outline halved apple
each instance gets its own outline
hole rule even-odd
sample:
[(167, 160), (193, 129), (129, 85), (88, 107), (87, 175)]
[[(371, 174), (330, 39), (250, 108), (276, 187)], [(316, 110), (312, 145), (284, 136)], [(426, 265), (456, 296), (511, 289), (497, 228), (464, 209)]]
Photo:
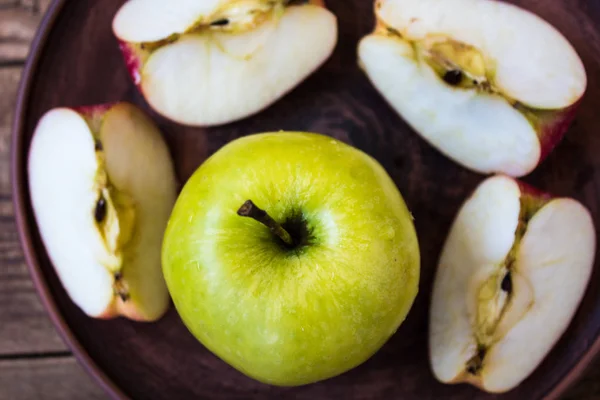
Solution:
[(445, 383), (467, 382), (489, 392), (505, 392), (517, 386), (536, 369), (567, 328), (582, 298), (590, 278), (595, 256), (596, 237), (592, 219), (587, 209), (578, 202), (569, 198), (556, 198), (538, 191), (505, 175), (496, 175), (484, 181), (460, 209), (443, 248), (434, 282), (430, 316), (430, 356), (433, 372), (437, 379)]
[(60, 280), (72, 301), (89, 316), (99, 318), (111, 318), (121, 315), (134, 320), (151, 321), (161, 317), (169, 306), (169, 297), (162, 273), (160, 256), (163, 234), (177, 195), (177, 182), (169, 151), (156, 126), (139, 109), (127, 103), (75, 109), (63, 108), (52, 109), (43, 116), (35, 130), (30, 149), (28, 161), (29, 186), (33, 210), (43, 243)]
[(158, 113), (181, 124), (196, 126), (210, 126), (232, 122), (254, 114), (268, 107), (304, 80), (329, 58), (337, 41), (337, 18), (325, 8), (321, 0), (299, 1), (285, 0), (128, 0), (113, 19), (113, 31), (120, 42), (131, 74), (147, 101)]
[(445, 155), (468, 169), (481, 173), (501, 173), (515, 177), (527, 175), (540, 163), (562, 138), (573, 118), (577, 107), (586, 89), (587, 79), (583, 64), (573, 47), (559, 31), (536, 15), (514, 5), (492, 0), (377, 0), (376, 5), (377, 26), (374, 32), (361, 40), (358, 51), (361, 66), (375, 87), (395, 110), (427, 141)]

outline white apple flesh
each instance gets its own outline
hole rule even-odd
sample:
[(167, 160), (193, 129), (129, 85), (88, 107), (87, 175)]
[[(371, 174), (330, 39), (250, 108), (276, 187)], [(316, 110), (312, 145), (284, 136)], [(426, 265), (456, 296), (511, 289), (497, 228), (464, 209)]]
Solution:
[(280, 0), (275, 1), (259, 0), (231, 1), (201, 0), (197, 1), (181, 0), (170, 2), (150, 0), (129, 0), (118, 12), (113, 21), (113, 31), (120, 41), (131, 73), (148, 103), (160, 114), (181, 124), (196, 126), (210, 126), (228, 123), (250, 116), (268, 107), (304, 80), (329, 58), (337, 41), (337, 18), (317, 0), (301, 4)]
[(537, 191), (507, 176), (497, 175), (485, 180), (460, 209), (442, 251), (433, 287), (430, 317), (430, 359), (434, 374), (439, 381), (446, 383), (469, 383), (489, 392), (505, 392), (516, 387), (536, 369), (566, 330), (579, 305), (589, 281), (594, 261), (596, 241), (594, 224), (588, 210), (578, 202), (569, 198), (555, 198)]
[(29, 154), (28, 165), (29, 186), (33, 210), (41, 237), (54, 268), (67, 293), (76, 305), (89, 316), (97, 318), (110, 318), (121, 316), (140, 321), (151, 321), (160, 318), (168, 308), (169, 298), (162, 273), (160, 260), (162, 237), (177, 194), (176, 178), (168, 149), (155, 125), (138, 109), (127, 103), (75, 109), (65, 108), (52, 109), (42, 117), (34, 133)]
[(502, 173), (516, 178), (528, 174), (543, 160), (565, 133), (574, 116), (578, 104), (586, 89), (587, 79), (583, 64), (573, 47), (561, 33), (537, 15), (510, 4), (492, 0), (380, 0), (376, 2), (377, 29), (360, 41), (358, 52), (361, 66), (375, 87), (395, 110), (428, 142), (451, 159), (467, 168), (480, 173)]

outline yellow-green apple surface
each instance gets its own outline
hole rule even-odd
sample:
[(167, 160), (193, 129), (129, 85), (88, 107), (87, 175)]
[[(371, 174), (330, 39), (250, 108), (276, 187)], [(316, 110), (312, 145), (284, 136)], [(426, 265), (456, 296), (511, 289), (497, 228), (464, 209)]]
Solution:
[(536, 369), (567, 328), (584, 294), (589, 281), (595, 256), (596, 237), (593, 221), (587, 209), (574, 199), (549, 195), (507, 176), (497, 175), (483, 181), (461, 208), (444, 245), (434, 283), (430, 319), (430, 354), (433, 371), (437, 379), (446, 383), (467, 382), (489, 392), (505, 392), (516, 387)]
[(217, 356), (246, 375), (265, 383), (284, 386), (303, 385), (336, 376), (362, 363), (375, 353), (397, 330), (410, 310), (418, 290), (420, 259), (418, 243), (411, 215), (400, 193), (384, 169), (373, 158), (351, 146), (324, 135), (298, 132), (253, 134), (229, 143), (203, 163), (186, 184), (176, 204), (167, 228), (163, 248), (163, 268), (168, 287), (181, 318), (195, 337)]
[(161, 317), (168, 308), (169, 298), (161, 267), (161, 247), (164, 231), (177, 194), (176, 178), (169, 151), (156, 126), (142, 111), (127, 102), (114, 104), (79, 108), (56, 108), (49, 111), (42, 117), (34, 133), (29, 153), (28, 166), (29, 187), (33, 209), (41, 236), (50, 259), (66, 291), (75, 304), (89, 316), (97, 318), (110, 318), (121, 316), (140, 321), (152, 321)]
[(128, 0), (113, 19), (113, 32), (120, 42), (130, 73), (147, 101), (157, 112), (181, 124), (197, 126), (209, 126), (227, 123), (255, 114), (272, 104), (300, 83), (322, 65), (330, 57), (337, 41), (337, 21), (335, 15), (328, 11), (321, 0), (301, 1), (277, 0)]
[(361, 40), (358, 51), (361, 66), (375, 87), (387, 101), (417, 133), (446, 156), (463, 166), (479, 173), (502, 173), (515, 177), (527, 175), (550, 153), (567, 131), (586, 88), (587, 78), (583, 64), (574, 48), (559, 31), (535, 14), (511, 4), (492, 0), (377, 0), (375, 8), (377, 23), (375, 31)]

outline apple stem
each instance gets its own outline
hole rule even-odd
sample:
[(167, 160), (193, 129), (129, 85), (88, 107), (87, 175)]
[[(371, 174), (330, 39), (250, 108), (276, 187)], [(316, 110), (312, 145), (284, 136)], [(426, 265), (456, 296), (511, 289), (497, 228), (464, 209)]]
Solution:
[(269, 216), (266, 211), (261, 209), (250, 200), (247, 200), (240, 208), (237, 212), (238, 216), (248, 217), (257, 221), (268, 227), (271, 232), (282, 240), (287, 245), (291, 247), (294, 245), (294, 241), (290, 234), (278, 223)]

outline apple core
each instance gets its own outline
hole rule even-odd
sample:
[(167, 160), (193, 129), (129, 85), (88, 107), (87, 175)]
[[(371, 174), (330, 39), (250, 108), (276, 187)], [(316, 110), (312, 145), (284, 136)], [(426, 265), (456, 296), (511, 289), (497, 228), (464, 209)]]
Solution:
[[(525, 294), (528, 300), (518, 302), (517, 306), (513, 307), (514, 294), (513, 289), (513, 276), (521, 281), (520, 290), (527, 291), (532, 285), (525, 276), (517, 270), (518, 263), (516, 259), (521, 241), (527, 230), (528, 221), (550, 200), (545, 197), (535, 198), (525, 194), (520, 197), (520, 214), (513, 245), (506, 258), (503, 266), (493, 273), (482, 285), (477, 296), (477, 311), (474, 330), (477, 344), (476, 354), (466, 363), (466, 372), (472, 375), (477, 375), (482, 369), (487, 351), (492, 346), (504, 337), (509, 330), (519, 321), (532, 305), (533, 299), (529, 292)], [(524, 297), (522, 292), (517, 295)]]

